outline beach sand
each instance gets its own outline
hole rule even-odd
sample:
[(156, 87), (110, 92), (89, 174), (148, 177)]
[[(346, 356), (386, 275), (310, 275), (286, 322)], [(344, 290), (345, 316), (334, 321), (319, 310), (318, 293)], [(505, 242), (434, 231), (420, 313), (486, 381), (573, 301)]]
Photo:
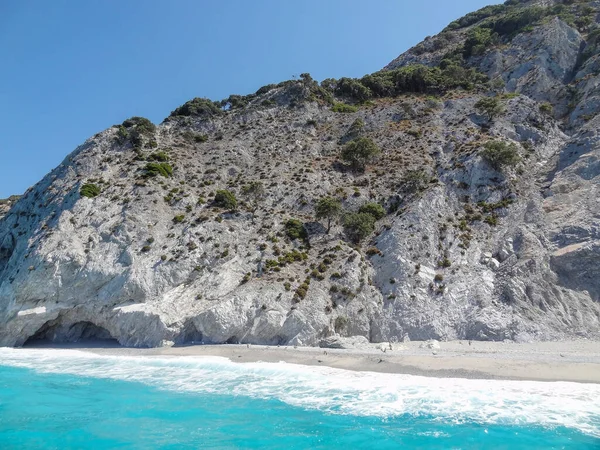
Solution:
[[(412, 342), (391, 344), (371, 344), (359, 349), (328, 349), (308, 347), (241, 345), (200, 345), (143, 349), (108, 346), (100, 342), (65, 345), (51, 345), (52, 348), (72, 348), (104, 355), (140, 356), (148, 357), (211, 356), (225, 357), (235, 362), (282, 362), (306, 365), (320, 365), (349, 370), (404, 374), (437, 377), (472, 378), (600, 383), (600, 342), (580, 340), (575, 341), (526, 343), (467, 341), (439, 342), (440, 349), (429, 349), (424, 342)], [(41, 343), (34, 347), (50, 347)]]

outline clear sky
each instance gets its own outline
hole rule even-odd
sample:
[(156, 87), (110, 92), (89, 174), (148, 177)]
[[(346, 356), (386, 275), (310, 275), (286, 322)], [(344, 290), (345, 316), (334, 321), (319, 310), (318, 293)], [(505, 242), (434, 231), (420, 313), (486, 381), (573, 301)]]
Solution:
[(491, 0), (94, 0), (0, 0), (0, 198), (20, 193), (38, 181), (78, 145), (93, 134), (134, 115), (144, 116), (158, 124), (177, 106), (196, 96), (219, 100), (231, 94), (249, 94), (266, 84), (282, 81), (307, 71), (316, 79), (362, 76), (380, 69), (397, 56), (426, 37), (437, 33), (452, 20), (488, 4), (502, 2)]

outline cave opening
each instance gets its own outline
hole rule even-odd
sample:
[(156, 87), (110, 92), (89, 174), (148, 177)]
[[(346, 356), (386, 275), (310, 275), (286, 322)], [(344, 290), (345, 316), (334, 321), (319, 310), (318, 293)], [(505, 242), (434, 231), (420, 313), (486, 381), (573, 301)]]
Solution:
[(74, 323), (63, 323), (60, 318), (45, 323), (31, 336), (27, 339), (23, 346), (42, 346), (52, 344), (82, 344), (87, 347), (91, 346), (104, 347), (120, 346), (116, 338), (112, 336), (108, 330), (89, 321), (82, 321)]
[(202, 344), (203, 340), (203, 334), (198, 330), (192, 319), (188, 319), (184, 324), (178, 335), (175, 338), (175, 344), (181, 346)]

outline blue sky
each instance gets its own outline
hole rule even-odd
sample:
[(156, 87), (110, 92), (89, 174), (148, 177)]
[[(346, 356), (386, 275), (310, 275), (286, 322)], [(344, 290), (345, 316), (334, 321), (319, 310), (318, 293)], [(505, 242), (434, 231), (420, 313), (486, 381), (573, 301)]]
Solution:
[(222, 99), (231, 94), (248, 94), (266, 84), (282, 81), (307, 71), (317, 80), (332, 77), (359, 76), (376, 71), (426, 36), (435, 34), (452, 20), (488, 4), (501, 2), (490, 0), (298, 0), (0, 0), (0, 158), (2, 170), (0, 177), (0, 198), (22, 192), (35, 183), (89, 136), (131, 116), (140, 115), (159, 123), (177, 106), (196, 96)]

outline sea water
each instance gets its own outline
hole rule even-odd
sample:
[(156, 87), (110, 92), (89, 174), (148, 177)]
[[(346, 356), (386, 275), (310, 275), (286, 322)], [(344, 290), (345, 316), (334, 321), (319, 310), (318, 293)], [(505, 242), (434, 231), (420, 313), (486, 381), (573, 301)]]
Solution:
[(230, 448), (302, 449), (309, 448), (380, 449), (407, 448), (480, 449), (600, 449), (600, 385), (592, 384), (430, 378), (404, 375), (346, 371), (332, 368), (302, 366), (283, 363), (235, 363), (219, 357), (135, 357), (99, 355), (72, 350), (14, 349), (0, 348), (0, 449), (133, 448), (137, 449)]

